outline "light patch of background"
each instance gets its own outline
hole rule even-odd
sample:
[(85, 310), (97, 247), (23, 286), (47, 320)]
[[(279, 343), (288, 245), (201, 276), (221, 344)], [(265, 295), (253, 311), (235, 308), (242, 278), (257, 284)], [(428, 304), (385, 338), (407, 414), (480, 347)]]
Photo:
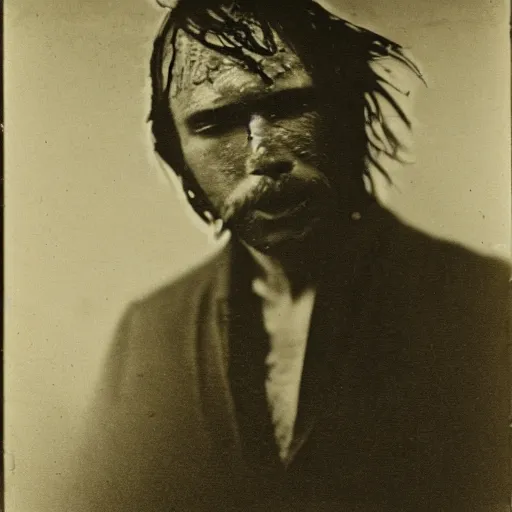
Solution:
[[(50, 493), (54, 482), (63, 477), (61, 462), (75, 435), (117, 318), (127, 301), (159, 285), (203, 258), (211, 248), (164, 180), (149, 147), (145, 118), (148, 111), (148, 63), (152, 39), (163, 13), (146, 0), (9, 0), (5, 8), (6, 180), (5, 241), (6, 381), (6, 511), (11, 512), (37, 512), (42, 497)], [(506, 0), (391, 0), (383, 3), (370, 0), (332, 0), (331, 4), (355, 22), (377, 30), (409, 47), (424, 66), (430, 87), (419, 91), (417, 116), (421, 121), (417, 145), (417, 163), (394, 174), (397, 187), (387, 191), (387, 204), (409, 222), (435, 234), (455, 240), (482, 252), (507, 255), (510, 245), (509, 89), (508, 10)]]

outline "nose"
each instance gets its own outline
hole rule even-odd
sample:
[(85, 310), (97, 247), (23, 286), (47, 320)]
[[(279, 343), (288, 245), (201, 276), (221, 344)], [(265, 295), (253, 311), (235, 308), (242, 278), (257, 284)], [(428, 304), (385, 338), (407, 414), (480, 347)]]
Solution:
[(290, 172), (294, 166), (293, 159), (289, 153), (272, 135), (272, 126), (263, 117), (255, 115), (251, 117), (248, 128), (248, 138), (251, 148), (251, 153), (247, 161), (247, 173), (255, 175), (265, 175), (273, 178), (277, 178), (281, 175)]

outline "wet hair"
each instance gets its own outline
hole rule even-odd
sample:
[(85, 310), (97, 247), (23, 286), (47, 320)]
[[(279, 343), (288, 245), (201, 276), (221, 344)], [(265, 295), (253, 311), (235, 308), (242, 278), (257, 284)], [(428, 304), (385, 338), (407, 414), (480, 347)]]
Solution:
[(200, 217), (208, 223), (216, 216), (215, 210), (190, 170), (185, 163), (169, 103), (177, 31), (181, 29), (206, 47), (239, 61), (248, 69), (259, 75), (267, 83), (271, 82), (253, 55), (265, 57), (276, 53), (277, 48), (272, 29), (295, 51), (311, 74), (316, 87), (322, 90), (321, 98), (327, 112), (333, 112), (330, 126), (339, 136), (339, 141), (346, 148), (343, 153), (344, 168), (348, 168), (360, 182), (365, 175), (371, 181), (370, 169), (374, 169), (392, 181), (382, 155), (393, 161), (400, 161), (407, 146), (400, 132), (411, 130), (411, 120), (405, 100), (409, 94), (390, 64), (395, 64), (422, 79), (421, 73), (414, 61), (408, 57), (401, 46), (375, 33), (352, 24), (332, 14), (311, 0), (240, 0), (233, 2), (222, 0), (180, 0), (167, 15), (154, 42), (151, 65), (152, 99), (150, 117), (155, 150), (180, 178), (190, 203)]

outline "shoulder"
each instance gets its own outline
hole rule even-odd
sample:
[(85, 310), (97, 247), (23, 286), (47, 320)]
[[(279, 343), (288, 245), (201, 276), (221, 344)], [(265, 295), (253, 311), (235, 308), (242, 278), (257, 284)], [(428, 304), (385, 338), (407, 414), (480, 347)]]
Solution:
[(100, 390), (102, 394), (107, 393), (112, 398), (132, 382), (140, 382), (139, 375), (165, 376), (170, 374), (181, 375), (194, 367), (199, 324), (205, 324), (214, 315), (215, 301), (224, 294), (230, 263), (230, 247), (225, 247), (207, 261), (168, 284), (131, 303), (126, 309), (119, 322), (114, 336), (108, 348), (100, 382)]
[(365, 278), (369, 284), (365, 289), (364, 296), (373, 314), (414, 337), (423, 332), (425, 338), (434, 337), (453, 340), (454, 346), (461, 340), (468, 343), (479, 338), (503, 340), (507, 334), (510, 312), (509, 302), (510, 292), (510, 266), (508, 262), (492, 256), (479, 254), (459, 244), (432, 236), (406, 224), (389, 213), (376, 239), (375, 247), (365, 265)]
[(390, 214), (389, 228), (386, 232), (381, 254), (386, 267), (395, 269), (410, 277), (415, 274), (422, 280), (424, 286), (434, 285), (448, 287), (460, 286), (466, 288), (492, 288), (506, 294), (508, 289), (511, 273), (510, 262), (498, 257), (479, 253), (458, 243), (443, 239), (426, 233), (416, 228), (409, 226)]
[(224, 282), (225, 274), (229, 272), (229, 268), (231, 260), (231, 246), (227, 245), (201, 263), (172, 281), (140, 298), (137, 302), (141, 307), (150, 308), (173, 303), (182, 299), (186, 298), (185, 302), (190, 302), (190, 299), (213, 290), (220, 292), (222, 290), (215, 290), (215, 287), (224, 286)]
[(224, 296), (227, 292), (231, 259), (231, 249), (229, 245), (224, 247), (205, 261), (188, 271), (171, 282), (164, 285), (132, 302), (127, 309), (127, 315), (141, 316), (148, 320), (159, 321), (168, 321), (192, 314), (197, 311), (209, 296)]

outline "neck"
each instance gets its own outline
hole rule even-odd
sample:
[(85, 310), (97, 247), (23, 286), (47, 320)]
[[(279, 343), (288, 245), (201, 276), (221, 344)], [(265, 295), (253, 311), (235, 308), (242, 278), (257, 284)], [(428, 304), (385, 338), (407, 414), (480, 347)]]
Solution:
[(293, 295), (299, 294), (306, 288), (314, 286), (318, 280), (321, 272), (329, 258), (332, 251), (328, 251), (325, 244), (314, 243), (311, 239), (308, 244), (302, 244), (294, 248), (294, 250), (278, 251), (271, 253), (263, 252), (242, 242), (257, 265), (261, 277), (277, 292), (287, 290)]
[(264, 281), (266, 286), (274, 293), (279, 295), (284, 294), (296, 297), (301, 294), (304, 290), (315, 286), (315, 279), (310, 273), (302, 272), (298, 269), (287, 264), (287, 262), (261, 252), (249, 246), (246, 246), (254, 261), (256, 262), (259, 272), (260, 279)]
[(246, 244), (244, 244), (255, 261), (260, 272), (261, 277), (276, 291), (281, 291), (292, 288), (292, 274), (289, 269), (286, 269), (282, 262), (276, 258), (263, 253)]
[[(294, 295), (299, 293), (308, 287), (314, 286), (328, 271), (331, 262), (335, 261), (339, 269), (343, 262), (349, 265), (353, 263), (351, 259), (357, 256), (351, 248), (358, 245), (371, 235), (369, 229), (375, 221), (368, 218), (374, 208), (363, 208), (354, 213), (343, 222), (333, 223), (317, 231), (314, 236), (305, 241), (270, 252), (263, 252), (242, 242), (258, 266), (261, 276), (271, 282), (281, 283), (280, 286), (288, 286)], [(365, 206), (376, 205), (375, 200)]]

